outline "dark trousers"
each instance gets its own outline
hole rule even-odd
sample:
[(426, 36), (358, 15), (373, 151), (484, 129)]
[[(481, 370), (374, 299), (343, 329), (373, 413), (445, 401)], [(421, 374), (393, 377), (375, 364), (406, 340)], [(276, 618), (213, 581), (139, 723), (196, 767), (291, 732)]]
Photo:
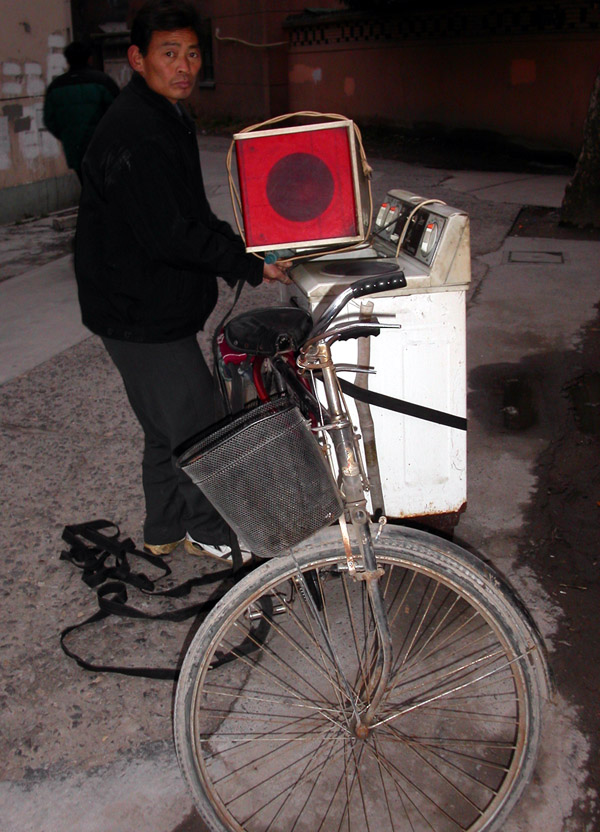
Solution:
[(176, 465), (173, 456), (173, 449), (215, 421), (213, 380), (195, 336), (168, 343), (135, 343), (103, 338), (106, 349), (122, 376), (129, 401), (143, 429), (145, 437), (142, 471), (146, 508), (143, 542), (156, 545), (173, 542), (183, 537), (187, 531), (196, 540), (204, 543), (221, 544), (228, 540), (228, 527), (202, 493)]

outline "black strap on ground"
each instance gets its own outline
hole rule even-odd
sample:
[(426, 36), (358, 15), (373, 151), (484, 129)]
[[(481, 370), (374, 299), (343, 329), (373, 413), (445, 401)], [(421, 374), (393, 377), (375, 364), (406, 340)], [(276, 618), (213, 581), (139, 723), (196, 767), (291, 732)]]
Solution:
[[(67, 646), (66, 641), (70, 633), (93, 624), (112, 615), (127, 618), (180, 622), (193, 618), (203, 618), (239, 579), (253, 570), (255, 563), (237, 571), (230, 568), (191, 579), (168, 589), (157, 588), (157, 583), (173, 573), (163, 558), (149, 555), (137, 549), (130, 538), (121, 539), (118, 526), (110, 521), (100, 519), (85, 523), (66, 526), (61, 536), (70, 548), (61, 552), (60, 559), (71, 563), (82, 571), (82, 580), (96, 591), (98, 610), (85, 620), (64, 629), (59, 636), (62, 650), (81, 667), (87, 671), (120, 673), (125, 675), (158, 679), (177, 679), (179, 668), (137, 667), (99, 664), (87, 661)], [(209, 598), (201, 602), (157, 613), (150, 613), (128, 604), (127, 584), (143, 593), (144, 597), (179, 598), (188, 596), (193, 588), (209, 586), (219, 584)], [(150, 575), (132, 570), (129, 560), (132, 556), (151, 566)], [(256, 642), (248, 643), (242, 642), (235, 651), (242, 655), (256, 648)], [(231, 660), (231, 657), (224, 657), (220, 663)], [(151, 577), (157, 570), (157, 577)]]
[(338, 380), (342, 391), (353, 398), (371, 405), (414, 417), (445, 426), (467, 431), (467, 419), (450, 414), (434, 409), (408, 402), (366, 389), (360, 387), (343, 379)]

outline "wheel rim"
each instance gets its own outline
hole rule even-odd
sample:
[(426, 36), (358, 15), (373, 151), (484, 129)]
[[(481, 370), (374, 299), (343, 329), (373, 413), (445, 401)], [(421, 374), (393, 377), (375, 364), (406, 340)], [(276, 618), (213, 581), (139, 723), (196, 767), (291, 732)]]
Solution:
[[(202, 662), (189, 701), (189, 728), (194, 778), (225, 829), (253, 832), (306, 832), (361, 829), (450, 832), (489, 829), (514, 787), (523, 764), (529, 722), (528, 691), (522, 656), (473, 597), (446, 576), (384, 554), (377, 558), (386, 571), (381, 583), (394, 640), (394, 672), (372, 727), (361, 739), (355, 730), (364, 711), (376, 644), (367, 597), (362, 585), (337, 570), (338, 555), (309, 565), (314, 578), (308, 593), (294, 576), (273, 580), (230, 614)], [(266, 620), (271, 630), (264, 642), (253, 633)], [(251, 643), (253, 651), (223, 664), (238, 652), (239, 645)], [(322, 632), (313, 611), (323, 601)]]

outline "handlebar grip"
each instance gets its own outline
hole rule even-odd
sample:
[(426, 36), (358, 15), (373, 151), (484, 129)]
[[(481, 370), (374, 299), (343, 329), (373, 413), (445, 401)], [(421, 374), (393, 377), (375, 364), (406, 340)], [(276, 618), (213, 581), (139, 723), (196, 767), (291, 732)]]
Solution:
[(379, 335), (382, 329), (377, 325), (372, 325), (374, 326), (350, 329), (340, 334), (337, 340), (340, 341), (355, 339), (361, 337), (367, 337), (371, 336), (375, 337)]
[(403, 271), (400, 270), (389, 275), (363, 278), (352, 284), (351, 289), (353, 298), (358, 298), (363, 296), (381, 293), (406, 287), (407, 282)]

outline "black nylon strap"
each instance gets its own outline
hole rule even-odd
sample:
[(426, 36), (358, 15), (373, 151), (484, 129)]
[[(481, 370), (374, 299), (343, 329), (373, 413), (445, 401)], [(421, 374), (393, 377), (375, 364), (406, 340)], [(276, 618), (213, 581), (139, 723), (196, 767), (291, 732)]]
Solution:
[[(147, 592), (153, 592), (155, 582), (144, 573), (133, 573), (127, 558), (128, 553), (144, 561), (162, 573), (156, 580), (163, 578), (172, 573), (167, 563), (161, 558), (149, 555), (136, 549), (134, 542), (129, 537), (119, 541), (120, 530), (117, 525), (108, 520), (100, 519), (85, 523), (66, 526), (63, 531), (62, 538), (71, 548), (62, 552), (59, 559), (68, 561), (82, 570), (82, 578), (86, 584), (93, 588), (111, 579), (121, 580)], [(114, 534), (101, 533), (101, 530), (114, 529)], [(114, 559), (112, 565), (106, 565), (112, 555)]]
[[(96, 664), (85, 660), (66, 645), (66, 639), (70, 633), (107, 618), (113, 615), (127, 618), (181, 622), (194, 617), (207, 614), (230, 587), (214, 594), (205, 601), (178, 609), (160, 613), (150, 614), (127, 604), (128, 596), (124, 582), (110, 582), (99, 588), (97, 594), (99, 608), (97, 612), (82, 622), (65, 628), (60, 635), (61, 647), (67, 656), (72, 659), (83, 669), (94, 672), (109, 672), (138, 677), (176, 680), (179, 675), (179, 668), (149, 667), (129, 667), (117, 665)], [(170, 595), (166, 592), (154, 594)]]
[(438, 424), (466, 431), (467, 427), (467, 419), (450, 414), (434, 409), (408, 402), (366, 389), (361, 388), (354, 384), (343, 379), (339, 379), (340, 387), (344, 393), (358, 400), (378, 407), (418, 418)]
[[(181, 622), (194, 617), (205, 616), (236, 582), (253, 569), (255, 564), (243, 567), (237, 539), (232, 533), (232, 553), (233, 567), (190, 579), (170, 589), (156, 589), (156, 583), (172, 573), (164, 558), (149, 555), (137, 550), (131, 538), (119, 539), (119, 527), (110, 521), (100, 519), (81, 524), (66, 526), (61, 536), (70, 548), (61, 552), (60, 559), (71, 563), (82, 570), (82, 578), (86, 584), (96, 589), (98, 610), (85, 620), (62, 630), (59, 642), (64, 653), (84, 669), (95, 672), (112, 672), (131, 676), (175, 680), (179, 674), (178, 668), (137, 667), (97, 664), (87, 661), (68, 647), (66, 641), (69, 634), (113, 615), (127, 618)], [(180, 608), (152, 614), (128, 604), (127, 584), (139, 590), (147, 597), (178, 598), (187, 596), (193, 588), (220, 584), (207, 600)], [(133, 572), (128, 561), (128, 555), (140, 558), (159, 570), (159, 577), (152, 581), (146, 574)]]
[(72, 659), (83, 669), (93, 672), (109, 672), (138, 677), (174, 680), (178, 678), (179, 670), (174, 668), (125, 667), (114, 665), (95, 664), (87, 661), (66, 646), (65, 640), (70, 633), (108, 617), (111, 613), (101, 609), (84, 621), (63, 629), (60, 635), (60, 644), (63, 651), (68, 657)]

